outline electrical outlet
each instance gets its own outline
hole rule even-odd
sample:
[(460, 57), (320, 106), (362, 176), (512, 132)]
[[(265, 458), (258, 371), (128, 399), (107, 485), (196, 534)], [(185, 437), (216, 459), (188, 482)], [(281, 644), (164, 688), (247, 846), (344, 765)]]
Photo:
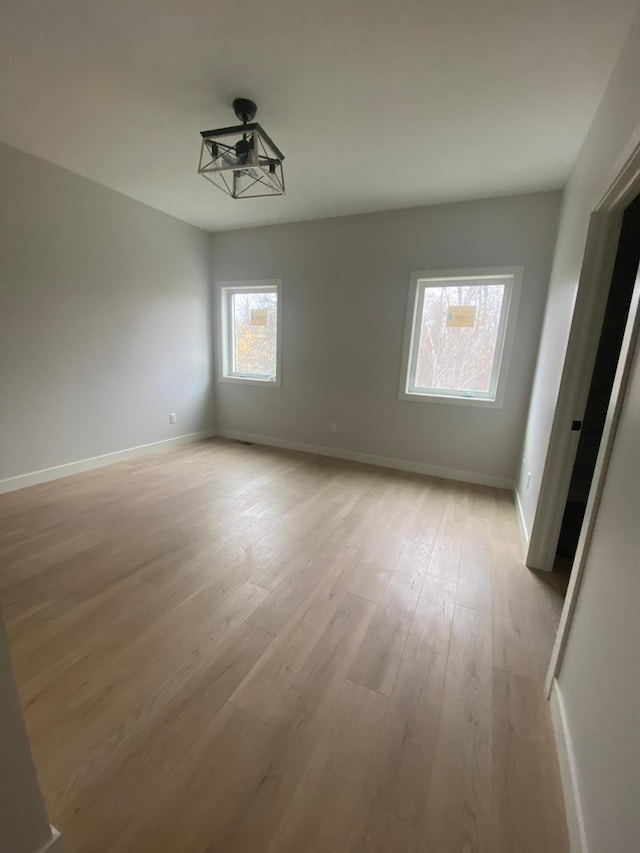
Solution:
[(170, 424), (176, 424), (177, 418), (177, 417), (176, 413), (171, 413), (170, 412), (169, 419)]
[(336, 424), (332, 422), (330, 423), (329, 424), (329, 432), (331, 433), (335, 433), (336, 431)]
[(528, 472), (526, 482), (526, 488), (528, 489), (530, 485), (531, 479), (531, 472)]

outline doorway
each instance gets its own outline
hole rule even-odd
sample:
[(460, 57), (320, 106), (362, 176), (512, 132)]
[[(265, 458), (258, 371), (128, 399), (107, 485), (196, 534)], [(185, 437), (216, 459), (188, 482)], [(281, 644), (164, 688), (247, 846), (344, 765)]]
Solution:
[[(625, 213), (634, 205), (630, 218), (634, 215), (640, 190), (640, 143), (636, 142), (629, 156), (591, 215), (570, 335), (565, 360), (565, 367), (556, 407), (536, 516), (531, 533), (527, 561), (528, 566), (552, 571), (559, 531), (580, 434), (570, 430), (572, 418), (583, 417), (605, 312), (609, 288), (602, 288), (603, 282), (611, 282), (616, 261)], [(638, 271), (631, 298), (607, 413), (583, 522), (545, 684), (546, 696), (550, 696), (557, 675), (561, 668), (586, 566), (619, 420), (640, 332), (640, 271)]]
[(582, 421), (573, 421), (572, 428), (580, 433), (559, 535), (553, 570), (570, 572), (576, 552), (602, 437), (623, 340), (640, 260), (640, 195), (624, 211), (615, 261), (586, 404)]

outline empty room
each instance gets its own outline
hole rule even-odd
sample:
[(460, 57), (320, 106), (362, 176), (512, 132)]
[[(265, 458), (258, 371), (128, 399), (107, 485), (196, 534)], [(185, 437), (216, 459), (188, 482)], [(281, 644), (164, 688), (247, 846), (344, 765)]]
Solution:
[(640, 11), (637, 0), (479, 0), (346, 0), (342, 2), (142, 0), (136, 3), (4, 0), (0, 19), (0, 853), (631, 853), (640, 849), (640, 671), (638, 664), (640, 417)]

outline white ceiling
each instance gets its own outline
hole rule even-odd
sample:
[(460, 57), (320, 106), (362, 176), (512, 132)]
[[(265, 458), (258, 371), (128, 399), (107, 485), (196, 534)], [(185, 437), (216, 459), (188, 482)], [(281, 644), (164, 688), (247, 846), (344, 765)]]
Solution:
[[(559, 187), (567, 177), (605, 87), (637, 5), (636, 0), (315, 0), (89, 0), (3, 0), (0, 34), (0, 139), (194, 224), (216, 230)], [(258, 102), (258, 119), (285, 153), (286, 197), (232, 201), (196, 174), (200, 130), (236, 123), (230, 105), (235, 96), (251, 97)]]

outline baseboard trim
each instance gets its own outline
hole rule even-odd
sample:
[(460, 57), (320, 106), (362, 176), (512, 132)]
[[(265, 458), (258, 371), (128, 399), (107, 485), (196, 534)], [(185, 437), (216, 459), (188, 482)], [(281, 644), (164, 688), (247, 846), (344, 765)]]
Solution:
[(85, 459), (0, 480), (0, 494), (6, 493), (97, 468), (123, 461), (132, 458), (150, 453), (166, 451), (179, 446), (203, 440), (215, 436), (215, 431), (201, 431), (129, 448)]
[(557, 750), (565, 806), (565, 810), (569, 835), (571, 853), (588, 853), (588, 848), (580, 799), (574, 755), (563, 700), (557, 682), (554, 681), (550, 698), (551, 713)]
[(52, 838), (37, 852), (40, 853), (66, 853), (66, 848), (63, 842), (62, 837), (58, 831), (51, 825)]
[(519, 493), (517, 487), (514, 490), (515, 501), (516, 505), (518, 522), (522, 541), (524, 555), (526, 556), (529, 546), (529, 535), (526, 524)]
[(515, 484), (511, 479), (461, 470), (423, 464), (416, 462), (343, 449), (286, 440), (231, 430), (222, 430), (217, 433), (219, 437), (318, 455), (358, 462), (376, 466), (422, 474), (445, 479), (513, 490)]

